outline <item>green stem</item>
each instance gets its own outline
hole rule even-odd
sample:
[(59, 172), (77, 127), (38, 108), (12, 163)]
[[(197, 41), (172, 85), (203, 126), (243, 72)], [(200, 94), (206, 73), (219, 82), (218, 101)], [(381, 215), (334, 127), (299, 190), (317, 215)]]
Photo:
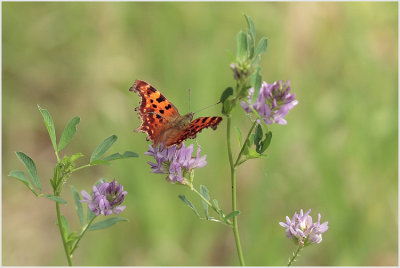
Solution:
[(286, 266), (291, 266), (291, 265), (295, 260), (298, 255), (298, 254), (300, 251), (304, 246), (300, 245), (299, 245), (296, 251), (293, 255), (293, 256), (289, 261), (288, 265)]
[(251, 127), (245, 140), (243, 143), (242, 147), (237, 158), (235, 162), (234, 167), (237, 167), (239, 165), (239, 161), (244, 151), (244, 150), (246, 147), (247, 140), (248, 140), (253, 130), (257, 123), (256, 119), (253, 123), (252, 127)]
[(90, 164), (86, 164), (86, 165), (76, 168), (71, 171), (71, 173), (79, 170), (84, 168), (89, 167), (92, 165)]
[[(232, 211), (237, 211), (236, 198), (236, 168), (233, 162), (231, 143), (231, 117), (229, 114), (227, 117), (227, 140), (228, 154), (231, 172), (232, 195)], [(233, 218), (233, 229), (236, 246), (240, 264), (241, 266), (245, 266), (245, 263), (242, 251), (238, 227), (237, 215), (236, 214)]]
[(64, 248), (68, 263), (69, 266), (72, 266), (72, 263), (70, 255), (68, 251), (68, 245), (67, 247), (66, 237), (65, 239), (62, 223), (61, 216), (59, 204), (60, 203), (56, 202), (56, 208), (58, 223), (59, 228), (63, 244)]
[(86, 232), (96, 217), (95, 215), (84, 227), (81, 232), (78, 239), (75, 242), (72, 248), (70, 254), (72, 258), (73, 251), (74, 252), (78, 245), (78, 244), (83, 236)]

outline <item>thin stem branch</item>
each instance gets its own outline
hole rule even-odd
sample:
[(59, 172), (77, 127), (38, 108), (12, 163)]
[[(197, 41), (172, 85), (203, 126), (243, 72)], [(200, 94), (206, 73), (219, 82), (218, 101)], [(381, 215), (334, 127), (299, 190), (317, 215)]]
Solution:
[[(236, 211), (237, 210), (236, 199), (236, 168), (233, 162), (231, 143), (231, 117), (229, 114), (227, 117), (227, 142), (228, 154), (231, 172), (232, 195), (232, 211)], [(233, 216), (233, 229), (239, 260), (241, 266), (245, 266), (245, 263), (242, 251), (238, 227), (237, 215)]]
[(78, 244), (83, 236), (86, 232), (96, 217), (96, 216), (94, 217), (85, 225), (80, 234), (78, 239), (75, 242), (71, 250), (70, 254), (71, 258), (73, 253), (74, 252), (78, 245)]
[(58, 223), (59, 228), (64, 248), (68, 263), (69, 266), (72, 266), (72, 263), (68, 248), (68, 247), (65, 236), (64, 235), (63, 227), (61, 218), (60, 207), (58, 202), (56, 202), (56, 208)]
[(290, 265), (294, 262), (300, 251), (304, 246), (300, 245), (299, 245), (296, 251), (293, 255), (291, 259), (290, 258), (288, 265), (286, 266), (292, 266)]
[(245, 140), (242, 145), (242, 147), (235, 162), (234, 167), (237, 167), (239, 164), (240, 159), (243, 153), (246, 146), (247, 141), (249, 138), (253, 130), (257, 123), (256, 119), (253, 123), (253, 124), (249, 131)]
[(76, 168), (71, 171), (71, 173), (79, 170), (84, 168), (92, 166), (91, 164), (86, 164), (86, 165)]

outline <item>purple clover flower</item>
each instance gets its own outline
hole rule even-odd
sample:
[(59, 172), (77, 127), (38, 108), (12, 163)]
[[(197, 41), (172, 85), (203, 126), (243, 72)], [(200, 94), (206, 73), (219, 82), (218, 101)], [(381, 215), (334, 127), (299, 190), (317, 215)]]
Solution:
[(121, 184), (117, 185), (115, 178), (111, 183), (103, 182), (101, 184), (93, 186), (93, 192), (90, 196), (86, 191), (82, 190), (81, 193), (83, 198), (82, 202), (88, 203), (88, 206), (91, 211), (97, 215), (102, 214), (107, 216), (113, 213), (118, 214), (122, 212), (127, 206), (119, 206), (124, 200), (125, 196), (127, 192), (123, 190), (123, 186)]
[(199, 146), (197, 150), (196, 156), (193, 157), (192, 154), (194, 150), (193, 143), (187, 147), (182, 142), (182, 147), (178, 149), (176, 145), (166, 148), (162, 145), (154, 147), (149, 144), (149, 151), (145, 152), (145, 155), (149, 155), (155, 158), (156, 163), (148, 162), (152, 169), (152, 173), (168, 174), (167, 180), (172, 183), (176, 183), (177, 182), (183, 184), (187, 182), (185, 178), (186, 175), (192, 176), (195, 168), (199, 168), (203, 167), (207, 164), (206, 160), (206, 155), (200, 157), (201, 150)]
[(319, 244), (322, 240), (322, 234), (328, 230), (328, 222), (320, 223), (321, 218), (321, 214), (318, 212), (318, 221), (313, 223), (312, 218), (309, 214), (311, 211), (311, 209), (304, 214), (302, 208), (299, 215), (296, 211), (292, 219), (286, 216), (286, 223), (281, 222), (279, 223), (282, 227), (286, 228), (286, 234), (289, 238), (294, 240), (298, 245), (305, 246), (312, 244)]
[[(284, 118), (293, 107), (299, 103), (295, 98), (295, 94), (290, 93), (291, 89), (289, 80), (285, 83), (281, 80), (278, 81), (271, 84), (269, 84), (264, 81), (261, 86), (258, 96), (255, 102), (251, 104), (254, 92), (254, 88), (249, 88), (248, 102), (242, 101), (241, 104), (242, 108), (248, 113), (252, 112), (251, 107), (250, 109), (249, 104), (254, 108), (263, 119), (266, 124), (278, 123), (284, 125), (288, 122)], [(259, 119), (257, 119), (258, 123), (261, 123)]]

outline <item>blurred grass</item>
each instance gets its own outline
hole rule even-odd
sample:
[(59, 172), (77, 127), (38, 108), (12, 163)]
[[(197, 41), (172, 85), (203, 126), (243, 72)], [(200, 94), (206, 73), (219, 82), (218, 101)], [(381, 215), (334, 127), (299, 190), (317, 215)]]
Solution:
[[(398, 265), (398, 138), (398, 42), (397, 3), (342, 3), (44, 3), (6, 3), (2, 5), (3, 42), (2, 163), (2, 259), (2, 265), (66, 265), (55, 222), (54, 204), (47, 200), (34, 198), (21, 183), (7, 177), (10, 169), (23, 169), (13, 152), (23, 151), (35, 159), (45, 191), (51, 192), (46, 182), (50, 178), (55, 160), (49, 139), (36, 103), (49, 110), (54, 119), (58, 136), (70, 118), (78, 114), (82, 118), (76, 136), (64, 153), (83, 152), (88, 158), (95, 147), (106, 137), (115, 134), (120, 138), (112, 150), (139, 152), (140, 158), (116, 162), (110, 167), (97, 167), (75, 173), (69, 182), (79, 189), (89, 189), (98, 178), (117, 178), (129, 192), (123, 216), (131, 219), (106, 230), (88, 233), (74, 255), (75, 265), (238, 265), (232, 230), (223, 226), (198, 220), (176, 197), (182, 193), (195, 199), (185, 188), (166, 183), (162, 176), (150, 173), (145, 162), (151, 160), (142, 154), (147, 148), (144, 134), (131, 133), (140, 123), (133, 109), (140, 99), (127, 91), (136, 78), (148, 81), (163, 92), (183, 113), (188, 112), (188, 89), (191, 88), (191, 110), (195, 111), (215, 102), (225, 87), (233, 84), (227, 49), (235, 51), (235, 34), (245, 27), (244, 12), (252, 17), (256, 25), (258, 37), (269, 37), (269, 47), (261, 62), (263, 78), (269, 82), (281, 79), (289, 79), (300, 103), (289, 113), (287, 126), (271, 126), (274, 135), (268, 158), (248, 162), (239, 169), (238, 192), (240, 215), (239, 223), (246, 262), (250, 265), (284, 265), (294, 248), (277, 223), (301, 208), (311, 208), (314, 217), (321, 211), (323, 221), (328, 220), (330, 228), (320, 245), (307, 248), (298, 260), (297, 265)], [(230, 210), (230, 190), (225, 134), (226, 124), (223, 120), (217, 131), (204, 131), (198, 138), (209, 164), (196, 172), (196, 183), (206, 184), (225, 211)], [(79, 224), (74, 212), (72, 194), (66, 186), (62, 196), (70, 203), (62, 209), (76, 230)], [(239, 108), (235, 112), (234, 124), (246, 131), (250, 124)], [(200, 116), (219, 114), (220, 106), (201, 111)]]

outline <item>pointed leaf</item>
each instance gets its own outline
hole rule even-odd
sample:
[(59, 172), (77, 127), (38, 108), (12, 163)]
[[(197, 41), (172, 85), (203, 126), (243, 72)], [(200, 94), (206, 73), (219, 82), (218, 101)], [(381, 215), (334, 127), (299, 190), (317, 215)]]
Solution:
[(44, 196), (49, 199), (58, 203), (65, 204), (67, 204), (67, 202), (63, 199), (60, 197), (48, 194), (45, 194)]
[(247, 54), (247, 34), (242, 31), (240, 31), (237, 36), (237, 59), (238, 61), (242, 61), (246, 60)]
[(90, 222), (95, 216), (96, 218), (96, 214), (92, 212), (88, 207), (87, 209), (87, 222)]
[(66, 235), (66, 237), (68, 236), (69, 232), (69, 225), (67, 220), (64, 215), (61, 215), (61, 219), (63, 230)]
[[(257, 67), (256, 71), (253, 73), (250, 79), (251, 86), (256, 90), (259, 91), (260, 87), (261, 89), (262, 78), (260, 74), (261, 67)], [(256, 95), (258, 94), (254, 94), (252, 95)]]
[[(201, 194), (206, 200), (210, 200), (209, 192), (207, 188), (205, 187), (207, 186), (201, 185), (200, 186), (200, 192)], [(203, 207), (205, 215), (207, 219), (209, 218), (208, 209), (208, 205), (203, 199), (202, 201)]]
[(117, 139), (117, 137), (116, 135), (112, 135), (104, 140), (94, 151), (90, 159), (90, 163), (97, 160), (101, 158), (104, 154), (113, 144)]
[(190, 208), (194, 211), (197, 216), (200, 217), (200, 215), (197, 210), (192, 203), (188, 200), (186, 198), (184, 195), (179, 195), (178, 197)]
[(229, 87), (225, 89), (222, 94), (220, 98), (220, 102), (223, 103), (229, 96), (233, 95), (233, 88), (231, 87)]
[(72, 118), (65, 128), (60, 139), (58, 146), (58, 151), (60, 151), (65, 148), (65, 146), (69, 144), (75, 134), (77, 129), (77, 125), (79, 124), (80, 120), (81, 119), (77, 116), (73, 118)]
[(92, 166), (97, 165), (110, 165), (111, 163), (107, 161), (100, 159), (98, 160), (97, 160), (90, 162), (91, 167)]
[(256, 36), (255, 30), (255, 26), (253, 20), (246, 14), (245, 13), (246, 22), (247, 20), (248, 30), (249, 34), (251, 35), (253, 40), (255, 40), (255, 34)]
[(30, 181), (26, 175), (23, 171), (16, 170), (12, 170), (9, 174), (8, 176), (15, 178), (20, 181), (24, 183), (37, 197), (38, 195), (36, 191), (33, 187)]
[(266, 37), (262, 37), (264, 38), (261, 38), (257, 46), (255, 54), (256, 57), (259, 56), (264, 53), (267, 49), (268, 43), (268, 39)]
[(239, 144), (239, 148), (243, 147), (242, 146), (242, 134), (239, 128), (237, 127), (235, 127), (236, 134), (238, 141)]
[(38, 105), (37, 105), (39, 110), (41, 113), (43, 117), (45, 125), (48, 131), (53, 147), (55, 151), (57, 151), (56, 136), (54, 123), (52, 118), (50, 114), (47, 110), (42, 108)]
[(227, 220), (236, 216), (240, 214), (240, 211), (232, 211), (232, 212), (225, 216), (224, 220), (227, 221)]
[(262, 146), (259, 152), (261, 154), (268, 148), (271, 142), (272, 138), (272, 133), (270, 130), (269, 132), (265, 134), (265, 137), (264, 141), (263, 141), (261, 146)]
[(129, 151), (125, 151), (123, 154), (117, 153), (113, 154), (108, 156), (103, 159), (105, 161), (112, 161), (114, 160), (127, 158), (134, 157), (138, 157), (138, 154), (134, 152)]
[(77, 153), (75, 154), (70, 157), (70, 161), (73, 162), (80, 158), (84, 156), (82, 153)]
[(260, 142), (261, 142), (263, 136), (263, 132), (261, 126), (258, 124), (257, 124), (255, 132), (254, 141), (254, 145), (255, 143), (256, 147), (260, 146)]
[(91, 225), (88, 229), (89, 231), (93, 231), (107, 228), (117, 223), (117, 222), (124, 221), (128, 221), (128, 219), (121, 217), (112, 217), (114, 218), (109, 218), (105, 220), (98, 222), (95, 223)]
[(17, 156), (19, 159), (24, 165), (27, 170), (30, 177), (35, 187), (39, 189), (39, 192), (41, 192), (41, 184), (38, 175), (35, 163), (34, 162), (31, 158), (22, 152), (16, 152)]
[(73, 192), (74, 199), (77, 213), (79, 219), (82, 226), (86, 225), (85, 224), (85, 222), (83, 212), (83, 207), (81, 201), (80, 203), (81, 198), (80, 195), (74, 187), (74, 186), (71, 185), (70, 187), (72, 192)]

